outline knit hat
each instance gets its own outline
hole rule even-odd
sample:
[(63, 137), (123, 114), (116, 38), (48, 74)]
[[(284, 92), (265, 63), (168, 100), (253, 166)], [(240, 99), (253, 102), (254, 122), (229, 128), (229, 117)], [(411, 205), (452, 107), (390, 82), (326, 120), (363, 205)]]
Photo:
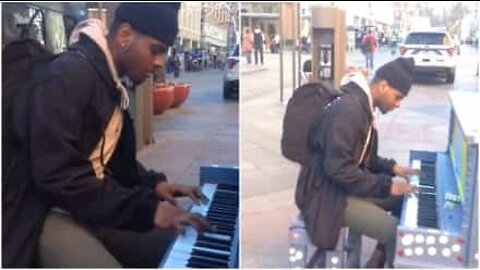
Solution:
[(414, 62), (412, 58), (406, 58), (400, 57), (381, 66), (375, 73), (374, 80), (386, 80), (389, 84), (389, 85), (398, 90), (405, 96), (407, 95), (410, 89), (413, 82)]
[(180, 3), (121, 3), (116, 10), (115, 15), (115, 19), (120, 22), (126, 22), (130, 24), (134, 30), (154, 38), (164, 43), (168, 46), (170, 46), (174, 44), (178, 31), (178, 12), (180, 7)]

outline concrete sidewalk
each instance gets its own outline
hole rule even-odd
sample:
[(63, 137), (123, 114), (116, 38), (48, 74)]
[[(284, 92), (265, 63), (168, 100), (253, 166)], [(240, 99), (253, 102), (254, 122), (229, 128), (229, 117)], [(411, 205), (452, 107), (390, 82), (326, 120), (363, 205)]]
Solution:
[(241, 60), (240, 69), (240, 74), (243, 75), (253, 73), (257, 73), (255, 72), (267, 70), (267, 67), (264, 65), (247, 64), (246, 62), (242, 61)]
[(219, 70), (209, 70), (196, 72), (183, 72), (179, 78), (167, 77), (168, 81), (186, 82), (192, 85), (189, 97), (179, 108), (169, 109), (166, 113), (154, 117), (154, 133), (155, 143), (144, 148), (137, 154), (138, 158), (146, 167), (165, 172), (170, 181), (193, 185), (197, 185), (199, 180), (199, 169), (201, 165), (210, 165), (215, 164), (229, 166), (238, 166), (238, 102), (224, 101), (222, 96), (223, 72)]

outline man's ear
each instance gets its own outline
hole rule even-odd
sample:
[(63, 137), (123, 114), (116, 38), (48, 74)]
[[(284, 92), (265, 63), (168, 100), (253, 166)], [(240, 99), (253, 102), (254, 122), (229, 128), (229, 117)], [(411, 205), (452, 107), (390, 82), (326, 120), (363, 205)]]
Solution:
[(386, 92), (389, 86), (388, 82), (386, 80), (382, 79), (379, 83), (380, 92), (383, 94)]
[(124, 49), (130, 47), (133, 41), (134, 32), (130, 24), (128, 23), (122, 23), (118, 28), (116, 35), (116, 40), (120, 46)]

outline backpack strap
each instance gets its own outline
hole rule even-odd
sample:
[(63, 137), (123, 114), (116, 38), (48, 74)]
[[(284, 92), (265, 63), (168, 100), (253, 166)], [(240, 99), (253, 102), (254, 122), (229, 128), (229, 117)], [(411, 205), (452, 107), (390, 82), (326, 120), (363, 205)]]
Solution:
[(372, 133), (373, 131), (373, 124), (370, 124), (369, 129), (367, 136), (366, 142), (365, 143), (359, 160), (358, 165), (362, 164), (362, 163), (364, 160), (367, 148), (370, 142)]

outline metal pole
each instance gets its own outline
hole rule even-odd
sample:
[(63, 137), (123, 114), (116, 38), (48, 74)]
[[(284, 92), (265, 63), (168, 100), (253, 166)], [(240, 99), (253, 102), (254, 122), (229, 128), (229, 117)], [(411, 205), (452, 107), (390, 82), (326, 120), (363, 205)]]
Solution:
[(201, 64), (200, 68), (202, 71), (204, 66), (204, 62), (205, 56), (204, 58), (205, 50), (205, 37), (206, 15), (206, 8), (207, 8), (204, 2), (202, 2), (201, 5), (201, 15), (200, 36), (200, 40)]
[[(297, 50), (298, 42), (296, 38), (296, 29), (294, 28), (292, 32), (293, 36), (293, 43), (294, 47), (292, 49), (292, 93), (295, 91), (296, 87), (296, 57), (295, 53)], [(295, 10), (296, 6), (293, 2), (292, 5), (292, 15), (291, 17), (292, 21), (292, 25), (295, 26), (296, 18), (296, 14)]]
[(279, 52), (280, 56), (280, 102), (283, 102), (283, 86), (284, 88), (283, 81), (283, 51), (284, 47), (283, 26), (282, 24), (284, 8), (283, 7), (284, 3), (281, 3), (280, 6), (280, 14), (279, 18), (280, 20), (279, 25), (280, 25), (279, 29), (280, 43), (280, 48)]
[(299, 3), (297, 3), (297, 10), (298, 22), (298, 26), (297, 39), (299, 43), (298, 50), (298, 86), (301, 86), (301, 82), (302, 66), (301, 58), (302, 50), (302, 46), (300, 38), (301, 30), (301, 4)]
[(293, 42), (294, 46), (292, 49), (292, 93), (295, 91), (296, 87), (296, 57), (295, 53), (297, 50), (297, 40), (294, 38)]

